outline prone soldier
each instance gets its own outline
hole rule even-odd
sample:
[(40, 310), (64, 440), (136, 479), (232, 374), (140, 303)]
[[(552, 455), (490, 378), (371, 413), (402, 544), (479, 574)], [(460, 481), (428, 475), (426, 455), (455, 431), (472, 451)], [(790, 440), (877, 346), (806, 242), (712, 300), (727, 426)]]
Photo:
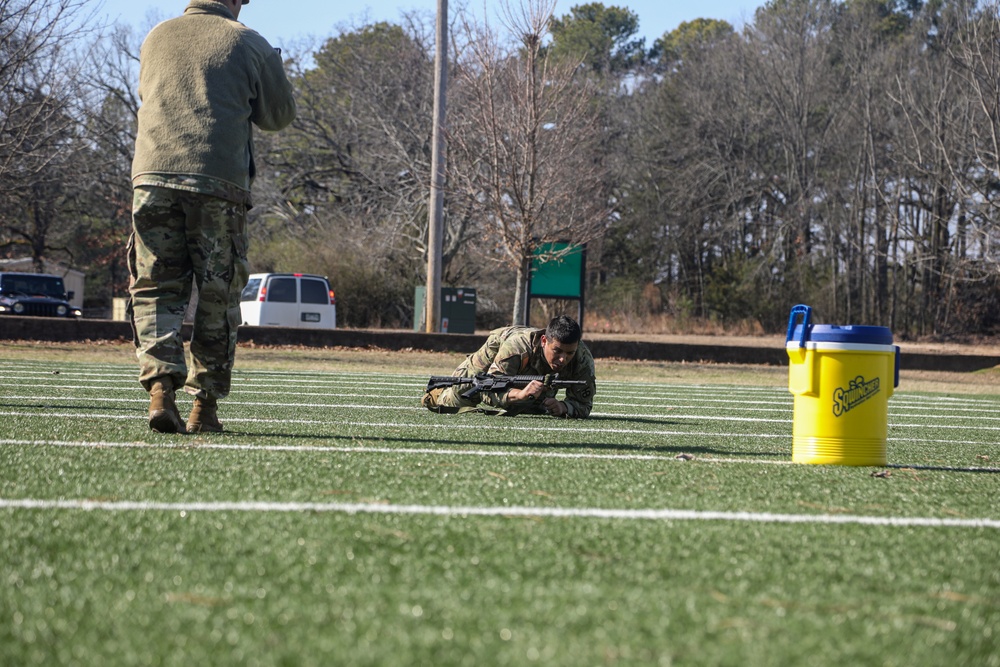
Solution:
[(517, 326), (511, 326), (492, 330), (481, 348), (466, 358), (453, 373), (453, 377), (473, 377), (479, 374), (498, 375), (545, 375), (558, 374), (559, 379), (584, 382), (566, 387), (564, 400), (556, 400), (556, 389), (540, 380), (529, 382), (525, 387), (507, 387), (499, 391), (483, 391), (470, 398), (462, 397), (469, 387), (462, 385), (433, 389), (425, 393), (420, 403), (433, 412), (455, 412), (476, 410), (480, 404), (507, 414), (544, 413), (559, 417), (586, 418), (591, 414), (596, 386), (595, 368), (592, 354), (583, 342), (580, 325), (569, 317), (560, 316), (551, 320), (545, 329)]

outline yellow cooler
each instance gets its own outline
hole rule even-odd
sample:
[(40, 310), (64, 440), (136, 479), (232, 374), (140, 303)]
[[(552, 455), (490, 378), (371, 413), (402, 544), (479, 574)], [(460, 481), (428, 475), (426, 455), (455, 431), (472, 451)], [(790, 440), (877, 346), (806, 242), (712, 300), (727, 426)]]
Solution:
[(886, 453), (888, 402), (899, 382), (899, 348), (893, 344), (891, 331), (887, 327), (872, 326), (811, 324), (811, 307), (797, 304), (791, 311), (786, 339), (786, 351), (789, 357), (789, 390), (794, 396), (792, 459), (795, 463), (867, 466), (883, 466), (888, 462)]

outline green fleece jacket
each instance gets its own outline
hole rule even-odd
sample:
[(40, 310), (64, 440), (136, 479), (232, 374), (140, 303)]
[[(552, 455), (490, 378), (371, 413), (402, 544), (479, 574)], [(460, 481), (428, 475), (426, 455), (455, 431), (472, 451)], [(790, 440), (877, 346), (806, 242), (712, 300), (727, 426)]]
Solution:
[(140, 52), (140, 67), (138, 129), (132, 171), (133, 183), (149, 175), (210, 177), (249, 193), (254, 175), (252, 124), (266, 131), (277, 131), (287, 126), (295, 118), (295, 103), (280, 55), (261, 35), (238, 22), (225, 5), (214, 0), (191, 0), (182, 16), (157, 24), (145, 39)]

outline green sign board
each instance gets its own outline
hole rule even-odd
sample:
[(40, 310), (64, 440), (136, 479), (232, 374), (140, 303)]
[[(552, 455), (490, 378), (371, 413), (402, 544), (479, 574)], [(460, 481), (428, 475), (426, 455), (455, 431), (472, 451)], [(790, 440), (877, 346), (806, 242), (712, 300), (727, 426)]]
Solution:
[(535, 257), (532, 261), (530, 283), (530, 295), (538, 297), (582, 299), (583, 294), (584, 260), (584, 245), (574, 245), (564, 242), (541, 244), (534, 252)]

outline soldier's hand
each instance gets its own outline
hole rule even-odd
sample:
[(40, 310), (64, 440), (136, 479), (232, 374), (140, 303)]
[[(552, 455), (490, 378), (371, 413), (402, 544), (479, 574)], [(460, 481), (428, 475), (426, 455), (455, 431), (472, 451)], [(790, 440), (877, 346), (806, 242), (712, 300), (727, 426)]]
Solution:
[(568, 414), (568, 410), (565, 403), (554, 398), (546, 398), (543, 402), (543, 406), (550, 415), (557, 417), (561, 417)]
[(519, 389), (515, 388), (510, 390), (508, 394), (508, 400), (515, 401), (534, 401), (545, 394), (546, 388), (541, 381), (533, 380), (523, 388)]

